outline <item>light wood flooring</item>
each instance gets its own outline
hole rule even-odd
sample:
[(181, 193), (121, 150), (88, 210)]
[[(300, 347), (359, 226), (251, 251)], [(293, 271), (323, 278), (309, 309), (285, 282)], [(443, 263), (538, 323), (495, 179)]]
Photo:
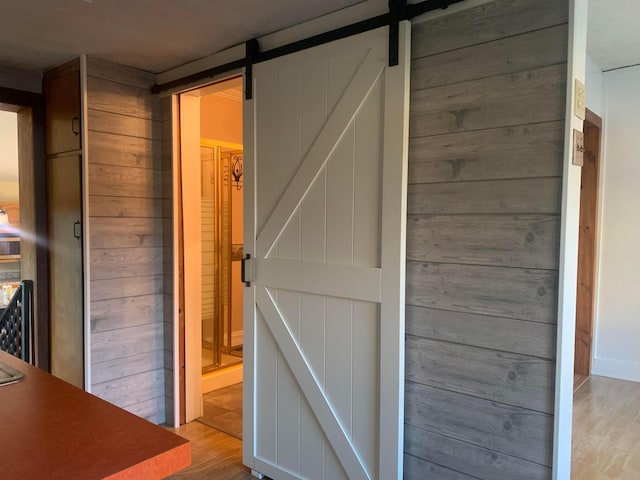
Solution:
[(193, 422), (177, 428), (168, 428), (172, 431), (191, 441), (192, 455), (192, 465), (188, 468), (167, 478), (172, 480), (185, 479), (193, 480), (208, 479), (243, 480), (255, 479), (251, 474), (249, 469), (242, 465), (242, 442), (237, 439), (198, 422)]
[[(640, 383), (629, 382), (593, 376), (576, 393), (574, 399), (572, 467), (572, 480), (640, 480)], [(229, 480), (246, 480), (253, 479), (248, 469), (242, 465), (242, 441), (197, 422), (192, 423), (170, 430), (192, 441), (192, 466), (168, 478), (175, 480), (180, 479), (202, 479), (219, 478)]]
[(592, 376), (574, 395), (572, 464), (572, 480), (640, 480), (640, 383), (629, 382), (603, 377)]

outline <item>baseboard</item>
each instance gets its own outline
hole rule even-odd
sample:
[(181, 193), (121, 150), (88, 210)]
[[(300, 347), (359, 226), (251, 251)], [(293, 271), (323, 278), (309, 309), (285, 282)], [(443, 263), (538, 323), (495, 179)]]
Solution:
[(211, 373), (206, 374), (202, 376), (202, 393), (205, 393), (223, 388), (242, 382), (243, 376), (243, 368), (242, 364), (239, 364), (221, 369)]
[(640, 382), (640, 363), (621, 360), (599, 358), (595, 358), (593, 364), (592, 373), (593, 375), (609, 377), (627, 381)]

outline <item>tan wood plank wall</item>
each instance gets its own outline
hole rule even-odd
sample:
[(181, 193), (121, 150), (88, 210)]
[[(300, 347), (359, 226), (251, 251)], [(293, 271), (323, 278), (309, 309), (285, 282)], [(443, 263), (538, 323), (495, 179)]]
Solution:
[(405, 453), (405, 478), (509, 480), (551, 478), (559, 231), (568, 31), (568, 2), (564, 0), (499, 0), (413, 25), (407, 242)]
[(90, 296), (92, 392), (99, 396), (155, 423), (165, 423), (165, 350), (163, 261), (165, 253), (163, 231), (161, 113), (159, 100), (150, 94), (150, 87), (156, 78), (153, 74), (89, 57), (87, 70), (89, 211)]

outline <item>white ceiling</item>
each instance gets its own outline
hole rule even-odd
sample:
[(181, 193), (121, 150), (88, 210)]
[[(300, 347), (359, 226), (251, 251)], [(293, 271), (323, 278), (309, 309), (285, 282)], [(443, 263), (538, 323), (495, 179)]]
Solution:
[[(380, 3), (380, 0), (54, 0), (0, 0), (0, 65), (33, 69), (42, 71), (85, 53), (157, 73), (203, 57), (240, 43), (357, 3)], [(597, 64), (606, 70), (640, 63), (640, 0), (589, 0), (589, 20), (588, 53)]]
[(640, 20), (640, 0), (589, 0), (589, 21), (587, 47), (589, 56), (604, 70), (608, 70), (627, 66), (640, 64), (640, 28), (638, 24)]
[(354, 4), (373, 0), (48, 0), (0, 0), (0, 65), (45, 70), (85, 53), (157, 73), (208, 55), (250, 39), (288, 27)]

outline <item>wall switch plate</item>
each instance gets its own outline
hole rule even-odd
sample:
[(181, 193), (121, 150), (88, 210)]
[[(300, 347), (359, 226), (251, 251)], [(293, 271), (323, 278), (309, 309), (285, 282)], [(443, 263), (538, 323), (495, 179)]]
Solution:
[(582, 167), (584, 162), (584, 133), (574, 128), (573, 142), (574, 146), (573, 157), (573, 163), (574, 165)]
[(580, 80), (576, 79), (575, 82), (575, 87), (574, 110), (574, 115), (583, 120), (585, 119), (586, 113), (586, 91), (585, 86)]

